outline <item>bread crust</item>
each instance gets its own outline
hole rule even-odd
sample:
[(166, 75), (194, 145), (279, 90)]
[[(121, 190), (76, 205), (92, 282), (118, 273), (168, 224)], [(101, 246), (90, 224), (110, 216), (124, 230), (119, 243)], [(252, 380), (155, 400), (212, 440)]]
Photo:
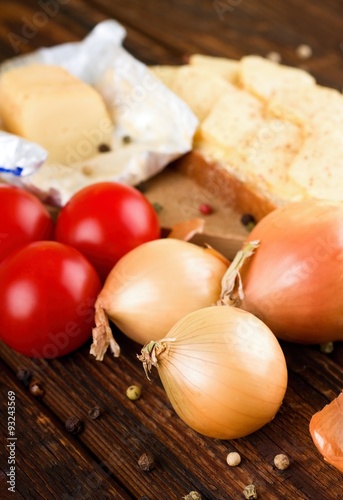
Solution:
[(252, 186), (238, 179), (226, 169), (219, 162), (213, 161), (203, 155), (201, 151), (194, 149), (173, 163), (175, 168), (183, 174), (191, 178), (197, 183), (206, 189), (212, 196), (215, 203), (215, 198), (220, 198), (223, 202), (241, 214), (251, 214), (257, 222), (277, 207), (262, 193), (257, 191), (256, 186)]

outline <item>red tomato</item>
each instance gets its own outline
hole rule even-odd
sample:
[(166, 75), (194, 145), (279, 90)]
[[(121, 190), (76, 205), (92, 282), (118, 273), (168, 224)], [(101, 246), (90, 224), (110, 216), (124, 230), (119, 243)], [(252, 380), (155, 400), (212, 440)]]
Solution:
[(94, 315), (94, 303), (101, 287), (100, 279), (93, 267), (82, 254), (75, 249), (57, 242), (43, 241), (29, 244), (14, 253), (0, 264), (0, 339), (16, 351), (32, 358), (53, 358), (67, 354), (81, 346), (90, 337)]
[(157, 215), (153, 207), (140, 191), (132, 187), (112, 182), (104, 182), (89, 186), (76, 193), (68, 203), (62, 209), (57, 220), (55, 237), (59, 241), (75, 247), (87, 257), (97, 270), (102, 279), (106, 277), (117, 261), (125, 254), (142, 243), (159, 238), (160, 234), (160, 228)]
[(32, 194), (22, 189), (16, 187), (0, 184), (0, 262), (11, 253), (24, 245), (35, 241), (52, 239), (53, 235), (53, 222), (47, 210), (41, 202)]

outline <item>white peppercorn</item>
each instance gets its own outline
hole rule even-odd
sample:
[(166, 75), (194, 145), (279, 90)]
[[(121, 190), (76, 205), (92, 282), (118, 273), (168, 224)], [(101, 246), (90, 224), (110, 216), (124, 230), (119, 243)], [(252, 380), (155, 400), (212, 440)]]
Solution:
[(231, 452), (227, 454), (226, 460), (229, 466), (238, 466), (241, 462), (241, 457), (239, 453), (235, 452)]

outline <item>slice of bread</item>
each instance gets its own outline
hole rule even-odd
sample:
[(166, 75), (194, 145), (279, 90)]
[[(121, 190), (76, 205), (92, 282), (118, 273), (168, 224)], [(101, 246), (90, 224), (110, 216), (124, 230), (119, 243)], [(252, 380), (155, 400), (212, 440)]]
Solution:
[(189, 64), (173, 68), (174, 74), (166, 84), (192, 108), (199, 118), (199, 126), (194, 138), (193, 151), (179, 160), (176, 164), (179, 169), (199, 182), (240, 212), (251, 214), (258, 220), (278, 206), (310, 197), (325, 199), (343, 200), (343, 97), (338, 91), (318, 86), (313, 77), (303, 70), (278, 64), (258, 56), (245, 56), (240, 62), (207, 56), (195, 55), (189, 59)]

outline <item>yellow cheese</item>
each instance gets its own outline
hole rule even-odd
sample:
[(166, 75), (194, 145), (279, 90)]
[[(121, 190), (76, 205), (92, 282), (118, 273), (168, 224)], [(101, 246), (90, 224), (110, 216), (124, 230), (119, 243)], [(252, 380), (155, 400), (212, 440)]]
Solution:
[(49, 155), (48, 162), (70, 165), (91, 157), (98, 153), (99, 146), (103, 144), (110, 146), (112, 141), (113, 124), (101, 95), (92, 87), (73, 76), (61, 67), (55, 66), (34, 64), (15, 68), (4, 73), (0, 79), (0, 114), (4, 127), (7, 131), (38, 143), (48, 151)]

